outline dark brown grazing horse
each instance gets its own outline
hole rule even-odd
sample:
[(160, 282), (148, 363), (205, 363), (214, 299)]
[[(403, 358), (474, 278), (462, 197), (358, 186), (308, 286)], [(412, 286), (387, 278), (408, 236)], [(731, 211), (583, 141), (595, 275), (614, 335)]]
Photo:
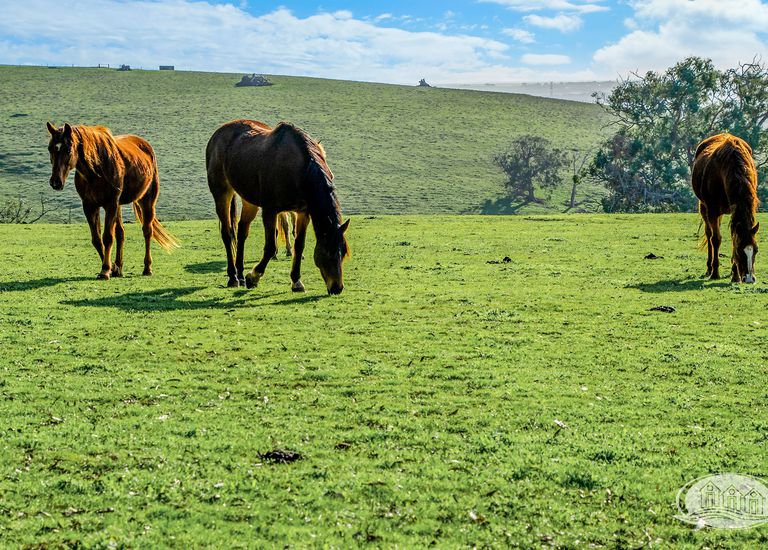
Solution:
[[(91, 231), (92, 242), (102, 261), (101, 271), (98, 275), (99, 280), (123, 276), (123, 255), (124, 233), (121, 211), (121, 204), (132, 204), (137, 219), (142, 225), (145, 242), (144, 275), (152, 275), (150, 242), (153, 237), (161, 247), (167, 250), (178, 247), (178, 241), (156, 220), (155, 207), (159, 193), (159, 179), (154, 151), (147, 141), (135, 135), (113, 136), (109, 129), (101, 126), (65, 125), (59, 130), (50, 123), (46, 123), (51, 137), (48, 147), (52, 164), (51, 187), (56, 190), (62, 190), (70, 170), (75, 170), (75, 187), (82, 200), (83, 209)], [(103, 237), (101, 236), (100, 207), (105, 209), (105, 223)], [(115, 237), (117, 242), (115, 262), (111, 264), (111, 251)]]
[(724, 132), (701, 141), (696, 151), (692, 174), (692, 187), (699, 200), (700, 212), (705, 225), (706, 243), (708, 248), (707, 275), (712, 279), (719, 279), (719, 249), (721, 242), (720, 224), (722, 216), (727, 213), (731, 214), (730, 228), (732, 239), (732, 282), (755, 283), (754, 263), (758, 250), (756, 236), (760, 225), (754, 221), (758, 203), (757, 192), (757, 174), (751, 148), (744, 140)]
[[(250, 288), (256, 286), (276, 251), (276, 220), (281, 212), (296, 212), (295, 239), (291, 273), (292, 291), (304, 291), (300, 270), (307, 226), (311, 219), (316, 237), (314, 260), (321, 273), (329, 294), (340, 294), (343, 289), (343, 261), (350, 254), (345, 235), (350, 220), (343, 223), (340, 207), (332, 181), (333, 175), (327, 164), (325, 150), (302, 130), (289, 123), (281, 123), (273, 129), (263, 123), (249, 120), (236, 120), (219, 127), (209, 140), (206, 151), (208, 184), (215, 201), (217, 214), (221, 223), (221, 233), (227, 256), (228, 286), (234, 287), (244, 284)], [(261, 206), (265, 233), (265, 244), (262, 260), (244, 277), (244, 248), (250, 225)], [(236, 221), (235, 193), (241, 197), (243, 204), (240, 220)]]

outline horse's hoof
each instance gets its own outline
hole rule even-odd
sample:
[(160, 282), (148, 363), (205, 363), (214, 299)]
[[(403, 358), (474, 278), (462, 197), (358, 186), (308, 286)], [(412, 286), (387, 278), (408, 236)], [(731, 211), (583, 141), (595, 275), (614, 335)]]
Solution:
[(111, 272), (111, 277), (115, 277), (119, 278), (123, 277), (123, 273), (121, 269), (117, 268), (113, 268)]
[(237, 288), (241, 285), (239, 279), (235, 278), (230, 278), (227, 284), (228, 289), (229, 288)]
[(305, 292), (305, 288), (302, 282), (298, 281), (293, 283), (292, 282), (291, 289), (293, 292)]
[(291, 251), (290, 250), (286, 250), (286, 254), (285, 254), (287, 258), (292, 258), (292, 254), (293, 255)]
[(109, 280), (110, 278), (110, 272), (101, 272), (97, 275), (97, 279), (102, 280)]
[(144, 276), (151, 276), (153, 273), (153, 271), (149, 268), (145, 268), (142, 274)]
[(262, 275), (250, 273), (245, 276), (245, 286), (250, 289), (250, 288), (254, 288), (258, 286), (259, 280)]

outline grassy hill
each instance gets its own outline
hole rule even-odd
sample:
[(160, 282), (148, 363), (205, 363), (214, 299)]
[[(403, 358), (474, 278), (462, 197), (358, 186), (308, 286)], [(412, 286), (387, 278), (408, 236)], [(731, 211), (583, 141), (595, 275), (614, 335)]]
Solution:
[[(547, 137), (562, 148), (588, 149), (599, 141), (606, 118), (600, 109), (593, 105), (510, 94), (384, 85), (304, 78), (270, 77), (275, 86), (264, 88), (234, 88), (239, 75), (208, 73), (140, 71), (121, 72), (107, 69), (44, 68), (0, 66), (0, 195), (11, 198), (21, 196), (36, 203), (41, 192), (54, 196), (47, 183), (50, 175), (45, 121), (108, 125), (116, 133), (135, 133), (146, 137), (157, 150), (162, 186), (159, 214), (166, 219), (210, 218), (215, 214), (205, 180), (204, 149), (210, 135), (222, 123), (235, 118), (252, 118), (274, 124), (282, 120), (293, 121), (326, 145), (345, 213), (468, 213), (491, 212), (502, 188), (503, 176), (491, 163), (491, 156), (505, 147), (515, 136), (529, 132)], [(554, 193), (550, 205), (531, 205), (520, 212), (563, 211), (566, 189)], [(73, 215), (80, 219), (79, 200), (70, 184), (58, 200), (74, 206)], [(69, 212), (65, 208), (47, 219), (66, 222)], [(593, 198), (599, 190), (586, 188), (579, 199)], [(595, 208), (594, 200), (584, 207)]]
[[(677, 491), (688, 481), (715, 472), (737, 472), (768, 478), (765, 448), (768, 441), (765, 297), (768, 286), (703, 281), (705, 255), (696, 249), (696, 215), (532, 217), (358, 217), (349, 232), (353, 255), (346, 267), (346, 290), (330, 299), (311, 260), (312, 238), (304, 272), (305, 296), (290, 293), (287, 260), (274, 262), (257, 290), (228, 289), (216, 221), (168, 222), (184, 246), (172, 255), (155, 253), (155, 277), (141, 278), (142, 241), (138, 225), (127, 226), (126, 279), (94, 280), (100, 265), (83, 226), (0, 226), (0, 419), (0, 539), (7, 545), (32, 548), (293, 547), (374, 547), (760, 548), (768, 542), (766, 530), (698, 530), (675, 519)], [(275, 449), (295, 450), (304, 458), (289, 464), (272, 463), (262, 455)], [(251, 262), (261, 245), (257, 231), (247, 249)], [(758, 257), (757, 278), (766, 277), (765, 262)], [(648, 311), (660, 305), (674, 306), (675, 313)], [(650, 251), (664, 259), (643, 260)]]

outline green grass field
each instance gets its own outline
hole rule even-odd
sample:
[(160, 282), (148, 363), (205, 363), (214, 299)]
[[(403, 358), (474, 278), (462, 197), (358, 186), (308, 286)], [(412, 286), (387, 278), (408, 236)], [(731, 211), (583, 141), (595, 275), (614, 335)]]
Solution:
[[(71, 182), (61, 195), (55, 195), (47, 183), (51, 173), (45, 121), (108, 125), (115, 133), (135, 133), (146, 137), (157, 151), (161, 178), (160, 216), (164, 219), (202, 219), (214, 217), (213, 204), (206, 185), (204, 151), (208, 139), (219, 125), (234, 118), (253, 118), (273, 125), (282, 120), (293, 121), (325, 144), (345, 211), (352, 213), (383, 214), (496, 213), (502, 206), (494, 203), (502, 193), (504, 177), (491, 161), (493, 154), (502, 150), (517, 136), (527, 133), (545, 136), (561, 148), (589, 150), (605, 136), (606, 115), (595, 105), (510, 94), (372, 84), (304, 78), (270, 77), (275, 85), (267, 88), (235, 88), (239, 75), (207, 73), (143, 71), (119, 72), (115, 70), (0, 66), (0, 197), (22, 197), (36, 206), (41, 192), (61, 202), (62, 208), (44, 218), (49, 221), (81, 220), (80, 203)], [(558, 189), (547, 204), (524, 206), (519, 212), (563, 212), (570, 189)], [(602, 190), (587, 185), (578, 196), (582, 209), (596, 210)]]
[[(766, 527), (737, 531), (696, 530), (675, 520), (675, 494), (689, 479), (725, 471), (767, 477), (768, 413), (765, 282), (750, 286), (702, 280), (705, 256), (696, 249), (698, 220), (694, 215), (586, 216), (552, 217), (354, 217), (349, 234), (353, 255), (346, 268), (346, 289), (340, 297), (327, 298), (308, 245), (304, 296), (290, 293), (286, 259), (271, 264), (259, 289), (225, 289), (223, 254), (215, 221), (166, 223), (184, 242), (175, 254), (155, 253), (155, 277), (140, 277), (142, 240), (137, 225), (127, 226), (126, 279), (94, 280), (100, 266), (84, 225), (0, 226), (0, 418), (0, 542), (13, 547), (339, 547), (436, 547), (691, 548), (760, 547), (768, 543)], [(302, 460), (276, 465), (259, 456), (277, 448), (301, 452)], [(251, 261), (262, 244), (255, 230), (247, 250)], [(757, 279), (766, 278), (765, 259), (757, 257)], [(672, 314), (648, 311), (659, 304), (677, 308)], [(664, 259), (644, 260), (650, 251)]]

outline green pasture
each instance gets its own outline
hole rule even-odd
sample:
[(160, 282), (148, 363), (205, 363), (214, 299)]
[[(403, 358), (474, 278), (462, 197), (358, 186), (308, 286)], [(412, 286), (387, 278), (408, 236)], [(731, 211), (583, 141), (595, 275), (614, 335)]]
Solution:
[[(505, 178), (490, 160), (517, 136), (529, 133), (544, 136), (561, 148), (588, 151), (607, 135), (607, 115), (596, 105), (508, 94), (272, 76), (273, 86), (262, 88), (235, 88), (240, 75), (212, 73), (141, 71), (119, 72), (112, 69), (90, 69), (0, 66), (0, 194), (5, 200), (20, 197), (37, 206), (41, 192), (59, 202), (61, 208), (45, 217), (46, 221), (81, 221), (80, 202), (71, 184), (58, 196), (48, 186), (50, 172), (45, 121), (108, 125), (114, 132), (144, 135), (156, 149), (161, 177), (160, 216), (165, 219), (201, 219), (215, 216), (206, 183), (204, 151), (209, 137), (220, 124), (236, 118), (252, 118), (273, 124), (286, 119), (302, 127), (325, 145), (346, 212), (371, 214), (563, 212), (571, 189), (557, 189), (544, 205), (515, 206), (499, 200)], [(601, 190), (587, 184), (578, 195), (579, 210), (598, 210)]]
[[(768, 478), (767, 284), (743, 285), (702, 280), (706, 256), (696, 248), (698, 219), (693, 215), (535, 217), (354, 216), (349, 234), (353, 255), (346, 265), (346, 289), (340, 297), (327, 297), (308, 244), (304, 295), (290, 293), (287, 260), (273, 262), (257, 290), (228, 289), (216, 221), (166, 222), (184, 245), (171, 255), (156, 251), (154, 277), (141, 277), (142, 241), (138, 225), (127, 226), (126, 278), (96, 281), (99, 264), (84, 225), (0, 226), (0, 545), (29, 548), (380, 547), (726, 548), (766, 546), (767, 527), (739, 531), (695, 529), (676, 520), (675, 494), (689, 479), (730, 471)], [(195, 135), (206, 133), (225, 108), (211, 99), (211, 113), (199, 121)], [(303, 458), (287, 464), (270, 462), (265, 454), (276, 449), (298, 452)], [(263, 238), (253, 230), (248, 261), (255, 260)], [(157, 102), (157, 110), (188, 112), (184, 97), (176, 107)], [(355, 183), (340, 169), (350, 204)], [(768, 277), (763, 255), (757, 257), (758, 280)], [(649, 310), (660, 305), (674, 306), (674, 314)], [(326, 127), (319, 116), (308, 123), (312, 130)], [(132, 120), (128, 104), (116, 116)], [(235, 93), (278, 93), (279, 88)], [(306, 91), (321, 83), (301, 80)], [(125, 79), (150, 77), (133, 72)]]

